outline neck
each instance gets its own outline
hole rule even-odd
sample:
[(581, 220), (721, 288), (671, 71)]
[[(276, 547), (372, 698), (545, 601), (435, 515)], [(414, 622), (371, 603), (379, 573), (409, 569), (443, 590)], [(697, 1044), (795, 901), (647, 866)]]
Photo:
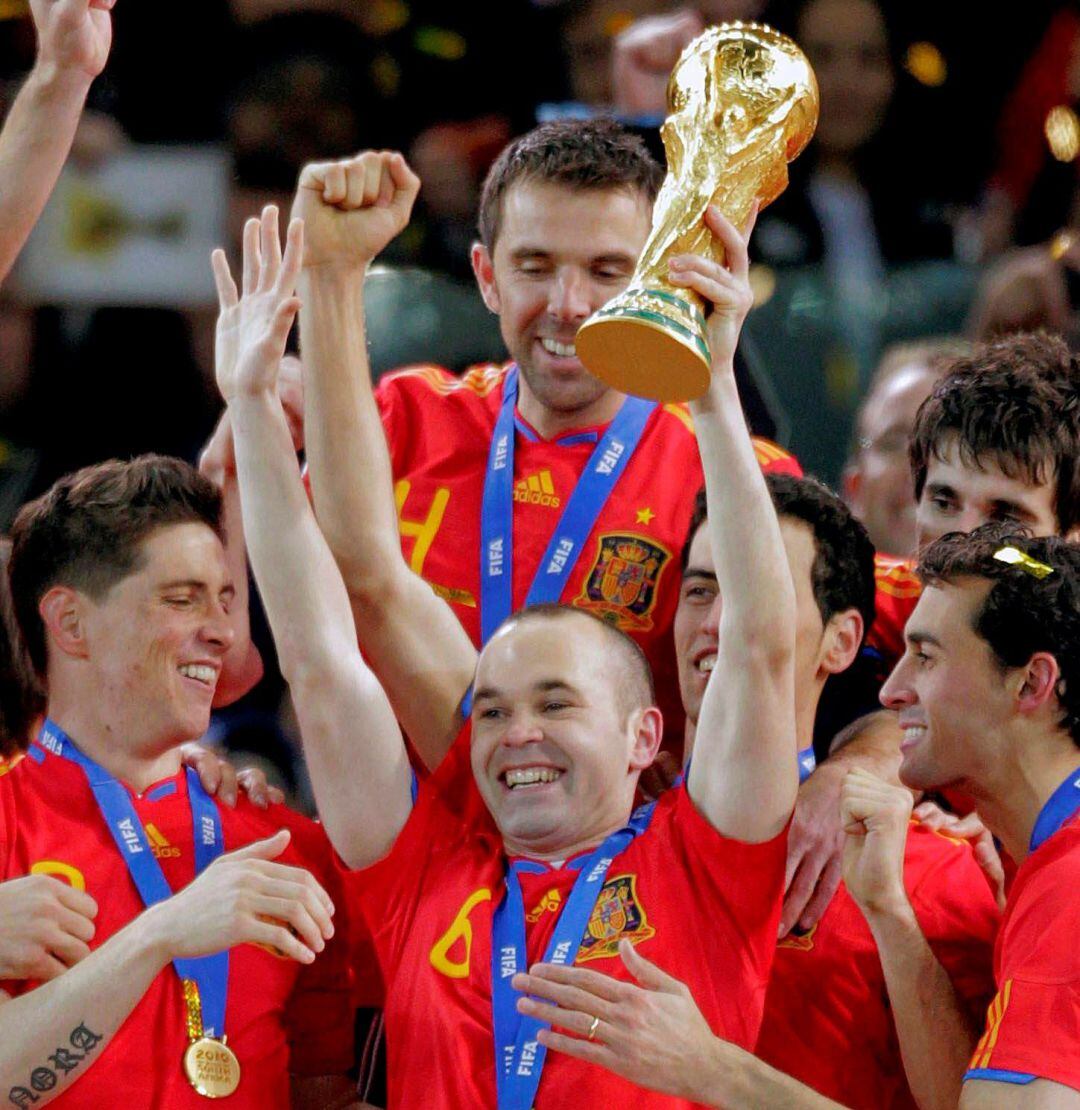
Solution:
[(612, 834), (625, 826), (630, 818), (629, 810), (622, 819), (606, 828), (592, 831), (587, 835), (570, 842), (553, 837), (535, 841), (524, 841), (503, 835), (503, 845), (507, 856), (514, 857), (524, 856), (530, 859), (548, 863), (564, 861), (594, 849)]
[(1056, 738), (1052, 746), (1029, 741), (1015, 746), (1012, 759), (1003, 760), (993, 770), (992, 781), (962, 783), (975, 799), (980, 817), (1003, 844), (1016, 863), (1022, 862), (1029, 853), (1030, 839), (1039, 814), (1050, 797), (1066, 778), (1080, 766), (1080, 750), (1065, 736), (1066, 744)]
[(518, 410), (522, 418), (545, 439), (551, 439), (567, 432), (586, 427), (607, 424), (615, 417), (625, 398), (624, 394), (609, 388), (593, 401), (580, 407), (565, 411), (553, 409), (546, 405), (530, 391), (523, 375), (519, 374)]
[(140, 793), (156, 782), (175, 774), (179, 770), (181, 762), (178, 742), (172, 743), (147, 737), (136, 728), (126, 729), (122, 722), (105, 722), (93, 708), (86, 710), (87, 702), (81, 699), (76, 703), (65, 702), (63, 698), (49, 696), (48, 715), (71, 739), (82, 752), (120, 781)]

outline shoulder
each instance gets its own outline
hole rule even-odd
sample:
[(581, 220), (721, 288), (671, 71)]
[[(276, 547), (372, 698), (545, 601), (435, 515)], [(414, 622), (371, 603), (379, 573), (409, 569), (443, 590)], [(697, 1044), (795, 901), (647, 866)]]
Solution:
[(322, 825), (282, 804), (271, 804), (266, 810), (256, 806), (241, 793), (235, 808), (219, 805), (229, 848), (235, 849), (271, 836), (283, 827), (290, 831), (290, 842), (280, 861), (320, 871), (329, 866), (335, 858), (334, 850)]
[(922, 586), (915, 572), (914, 561), (876, 553), (874, 563), (876, 587), (879, 593), (902, 600), (908, 599), (915, 600), (921, 594)]
[(509, 365), (492, 363), (473, 366), (459, 376), (436, 364), (423, 364), (408, 366), (385, 375), (378, 381), (377, 394), (383, 397), (398, 396), (409, 396), (419, 398), (453, 398), (464, 400), (487, 397), (500, 387)]

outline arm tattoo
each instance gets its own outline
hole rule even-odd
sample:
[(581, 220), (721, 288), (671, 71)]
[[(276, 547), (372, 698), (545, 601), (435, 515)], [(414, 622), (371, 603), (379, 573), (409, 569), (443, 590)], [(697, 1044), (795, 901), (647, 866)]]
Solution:
[(33, 1069), (29, 1079), (29, 1086), (14, 1086), (8, 1093), (9, 1102), (17, 1107), (26, 1108), (38, 1102), (41, 1094), (52, 1090), (60, 1080), (84, 1061), (103, 1038), (89, 1029), (86, 1023), (82, 1023), (69, 1034), (69, 1047), (60, 1046), (48, 1058), (48, 1066), (42, 1065)]

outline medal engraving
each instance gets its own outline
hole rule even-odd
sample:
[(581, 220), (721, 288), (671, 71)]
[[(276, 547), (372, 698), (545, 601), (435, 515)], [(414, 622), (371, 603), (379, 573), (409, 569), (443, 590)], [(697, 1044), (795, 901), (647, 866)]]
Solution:
[(224, 1042), (211, 1038), (203, 1037), (192, 1042), (185, 1051), (183, 1065), (186, 1077), (198, 1094), (209, 1099), (224, 1098), (232, 1094), (238, 1087), (240, 1080), (240, 1067), (237, 1057)]

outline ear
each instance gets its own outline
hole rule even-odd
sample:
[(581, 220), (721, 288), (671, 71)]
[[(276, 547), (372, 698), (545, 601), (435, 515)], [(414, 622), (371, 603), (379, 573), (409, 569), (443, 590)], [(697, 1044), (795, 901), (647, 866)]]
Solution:
[(485, 245), (478, 241), (473, 243), (471, 250), (471, 264), (483, 299), (486, 306), (492, 313), (496, 314), (500, 313), (500, 302), (495, 282), (494, 270), (492, 257)]
[(1070, 542), (1075, 543), (1080, 542), (1080, 523), (1077, 523), (1064, 534), (1063, 538)]
[(661, 711), (655, 706), (635, 710), (631, 716), (629, 724), (634, 736), (634, 741), (630, 756), (630, 770), (643, 770), (652, 765), (660, 748), (663, 732), (663, 721)]
[(1057, 687), (1061, 677), (1060, 667), (1054, 656), (1047, 652), (1038, 652), (1019, 670), (1021, 681), (1017, 694), (1017, 708), (1021, 713), (1030, 714), (1038, 711), (1057, 697)]
[(824, 631), (819, 655), (818, 670), (828, 675), (841, 673), (850, 667), (858, 655), (864, 634), (864, 623), (861, 613), (855, 609), (849, 609), (832, 616)]
[(849, 463), (844, 469), (841, 475), (841, 491), (842, 499), (856, 516), (860, 517), (862, 512), (861, 495), (861, 471), (857, 463)]
[(39, 613), (45, 626), (47, 642), (60, 652), (74, 658), (86, 658), (89, 653), (86, 637), (85, 618), (85, 598), (75, 589), (65, 586), (54, 586), (44, 594), (39, 603)]

